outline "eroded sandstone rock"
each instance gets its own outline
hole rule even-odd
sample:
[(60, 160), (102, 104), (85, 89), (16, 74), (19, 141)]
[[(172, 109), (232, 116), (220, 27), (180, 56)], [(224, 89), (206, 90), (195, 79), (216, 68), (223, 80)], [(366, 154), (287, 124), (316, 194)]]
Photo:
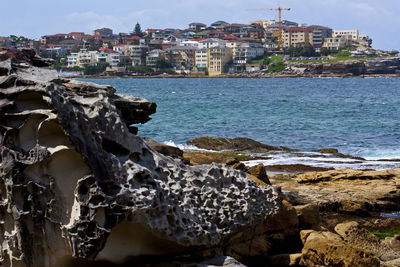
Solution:
[[(0, 135), (1, 139), (0, 156), (0, 262), (4, 266), (23, 264), (30, 266), (59, 266), (73, 262), (72, 256), (80, 262), (86, 259), (122, 263), (134, 256), (175, 254), (227, 246), (232, 245), (231, 237), (239, 232), (250, 239), (266, 223), (281, 210), (281, 197), (279, 191), (271, 187), (258, 187), (241, 172), (217, 164), (191, 167), (154, 151), (139, 137), (131, 134), (127, 124), (146, 121), (154, 106), (143, 100), (137, 101), (131, 97), (117, 97), (112, 87), (58, 79), (56, 72), (42, 67), (47, 64), (28, 51), (17, 51), (3, 50), (0, 54)], [(139, 109), (127, 115), (127, 110), (133, 107)]]
[(304, 204), (311, 203), (318, 206), (320, 211), (325, 212), (338, 212), (344, 214), (362, 216), (368, 216), (376, 212), (388, 212), (400, 210), (400, 169), (373, 171), (366, 171), (350, 169), (338, 169), (336, 170), (321, 172), (310, 172), (302, 174), (295, 174), (283, 176), (270, 175), (269, 177), (273, 185), (282, 187), (285, 190), (289, 190), (292, 194), (296, 196), (295, 200), (300, 204)]
[(341, 266), (345, 267), (364, 266), (377, 267), (381, 265), (380, 260), (371, 253), (355, 246), (352, 246), (343, 241), (340, 236), (330, 232), (308, 231), (302, 231), (304, 246), (302, 253), (302, 257), (300, 261), (300, 265), (311, 266)]
[(400, 252), (393, 249), (374, 235), (362, 227), (355, 221), (351, 222), (339, 224), (335, 227), (335, 231), (348, 243), (354, 246), (356, 246), (372, 253), (383, 261), (388, 261), (398, 259), (400, 258)]

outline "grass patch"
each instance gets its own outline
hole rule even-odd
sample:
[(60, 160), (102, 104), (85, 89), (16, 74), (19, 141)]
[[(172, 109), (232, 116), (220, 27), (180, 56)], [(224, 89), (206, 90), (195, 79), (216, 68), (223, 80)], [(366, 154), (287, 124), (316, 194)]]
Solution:
[(290, 175), (282, 174), (273, 174), (275, 175), (270, 175), (270, 179), (272, 180), (283, 181), (292, 181), (293, 179)]
[(369, 232), (375, 235), (381, 239), (385, 239), (387, 237), (394, 237), (396, 235), (400, 235), (400, 229), (392, 227), (393, 228), (391, 228), (384, 230), (370, 230)]
[(270, 57), (271, 63), (268, 67), (268, 71), (267, 69), (266, 73), (276, 73), (281, 72), (286, 68), (286, 64), (283, 61), (283, 56), (279, 55), (277, 56), (272, 56)]

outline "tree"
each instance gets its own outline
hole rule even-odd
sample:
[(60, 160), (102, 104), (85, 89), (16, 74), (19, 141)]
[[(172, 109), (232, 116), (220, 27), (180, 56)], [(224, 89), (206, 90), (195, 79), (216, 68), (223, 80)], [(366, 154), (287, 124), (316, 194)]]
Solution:
[(84, 67), (84, 73), (85, 75), (89, 75), (98, 74), (104, 72), (109, 64), (108, 62), (98, 63), (100, 64), (93, 66), (94, 65), (89, 65)]
[(158, 60), (155, 65), (156, 68), (161, 69), (165, 69), (172, 68), (172, 65), (164, 60)]
[(135, 26), (134, 30), (134, 34), (137, 36), (142, 37), (142, 33), (140, 24), (137, 22), (137, 24)]

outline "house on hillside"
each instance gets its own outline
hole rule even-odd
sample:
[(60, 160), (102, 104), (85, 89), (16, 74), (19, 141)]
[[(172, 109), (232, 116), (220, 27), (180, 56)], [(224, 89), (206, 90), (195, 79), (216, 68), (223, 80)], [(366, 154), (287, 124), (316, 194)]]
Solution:
[(194, 22), (189, 24), (189, 29), (195, 32), (202, 31), (206, 29), (206, 24), (201, 23), (197, 22)]
[(223, 29), (224, 27), (229, 25), (230, 24), (224, 21), (217, 21), (213, 23), (209, 26), (215, 29)]
[(113, 35), (113, 30), (109, 28), (100, 28), (102, 29), (98, 29), (94, 30), (94, 35), (100, 35), (109, 36)]

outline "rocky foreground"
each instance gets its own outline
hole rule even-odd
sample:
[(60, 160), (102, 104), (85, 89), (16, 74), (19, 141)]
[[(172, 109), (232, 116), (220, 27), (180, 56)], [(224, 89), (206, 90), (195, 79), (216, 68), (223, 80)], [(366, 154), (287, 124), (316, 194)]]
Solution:
[[(237, 160), (231, 160), (226, 164), (217, 164), (190, 166), (179, 151), (159, 146), (136, 135), (138, 129), (131, 124), (146, 123), (157, 106), (144, 99), (116, 94), (112, 87), (60, 79), (55, 72), (47, 68), (52, 62), (37, 57), (31, 50), (0, 50), (0, 262), (2, 266), (99, 266), (138, 265), (173, 266), (179, 265), (200, 266), (400, 266), (400, 237), (381, 240), (363, 228), (359, 222), (339, 222), (332, 230), (325, 227), (319, 213), (320, 204), (314, 205), (305, 197), (295, 201), (283, 193), (266, 174), (261, 166), (249, 171)], [(328, 183), (330, 178), (298, 178), (298, 184)], [(398, 172), (394, 171), (380, 178), (398, 185)], [(157, 150), (165, 154), (174, 153), (175, 158), (161, 154)]]

